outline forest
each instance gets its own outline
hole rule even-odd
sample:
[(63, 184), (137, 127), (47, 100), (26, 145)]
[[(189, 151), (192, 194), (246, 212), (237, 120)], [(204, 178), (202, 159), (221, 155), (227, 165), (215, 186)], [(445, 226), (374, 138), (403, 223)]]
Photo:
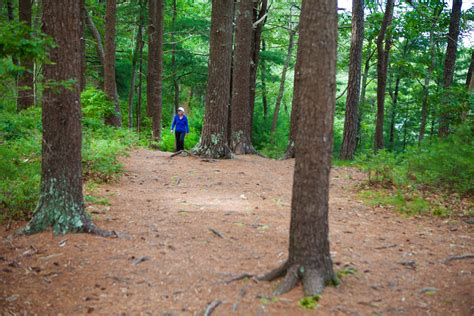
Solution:
[(372, 314), (471, 315), (473, 311), (474, 207), (474, 13), (473, 1), (451, 0), (1, 0), (0, 5), (0, 289), (0, 314), (86, 314), (241, 315)]

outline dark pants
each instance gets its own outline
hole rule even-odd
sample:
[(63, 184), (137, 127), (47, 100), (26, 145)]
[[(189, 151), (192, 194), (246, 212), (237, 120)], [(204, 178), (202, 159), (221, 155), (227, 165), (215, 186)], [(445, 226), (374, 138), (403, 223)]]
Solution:
[(184, 144), (185, 132), (177, 132), (176, 130), (175, 134), (176, 142), (176, 151), (184, 150)]

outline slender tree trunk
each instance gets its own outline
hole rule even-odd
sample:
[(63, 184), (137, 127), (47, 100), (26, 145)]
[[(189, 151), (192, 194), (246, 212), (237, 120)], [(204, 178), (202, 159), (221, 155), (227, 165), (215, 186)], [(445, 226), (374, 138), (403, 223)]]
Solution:
[(360, 86), (361, 71), (362, 53), (364, 33), (364, 0), (352, 0), (352, 25), (351, 42), (348, 85), (346, 103), (345, 123), (344, 125), (343, 140), (340, 152), (340, 159), (344, 159), (349, 160), (353, 159), (357, 143), (357, 134), (359, 110)]
[(171, 64), (173, 80), (174, 98), (174, 111), (176, 114), (179, 106), (179, 97), (180, 93), (179, 88), (179, 83), (177, 75), (176, 52), (176, 47), (175, 32), (177, 31), (176, 27), (177, 9), (177, 5), (176, 0), (173, 0), (172, 7), (172, 29), (171, 36), (172, 48), (171, 55), (172, 53), (171, 60)]
[(448, 91), (452, 84), (454, 76), (455, 64), (457, 52), (458, 39), (460, 31), (460, 24), (461, 14), (462, 0), (453, 0), (448, 36), (448, 44), (446, 50), (443, 77), (443, 86), (444, 90), (442, 100), (442, 109), (440, 114), (438, 135), (443, 138), (449, 134), (449, 125), (452, 114), (450, 114), (449, 105), (449, 91)]
[(384, 139), (383, 135), (384, 131), (384, 108), (387, 74), (387, 69), (389, 61), (389, 52), (391, 45), (391, 40), (387, 30), (390, 26), (393, 18), (394, 0), (387, 0), (384, 16), (380, 31), (377, 40), (377, 115), (374, 141), (375, 149), (378, 150), (384, 148)]
[[(143, 39), (142, 40), (139, 47), (139, 63), (138, 84), (138, 88), (137, 92), (138, 96), (136, 112), (136, 129), (139, 134), (141, 130), (142, 105), (142, 88), (143, 66), (143, 48), (144, 44)], [(146, 5), (144, 2), (144, 7), (146, 7)]]
[[(262, 95), (262, 100), (264, 119), (266, 120), (268, 116), (268, 104), (267, 95), (266, 78), (266, 74), (267, 70), (265, 61), (266, 60), (262, 59), (260, 64), (261, 72)], [(265, 51), (266, 47), (265, 42), (266, 41), (262, 39), (262, 51)]]
[(398, 69), (395, 86), (392, 99), (392, 105), (390, 123), (389, 144), (391, 150), (395, 149), (394, 148), (395, 132), (395, 122), (397, 105), (398, 99), (399, 89), (401, 78), (399, 73), (400, 69)]
[(273, 294), (279, 295), (289, 291), (296, 286), (298, 279), (302, 281), (305, 295), (310, 296), (321, 293), (327, 283), (332, 281), (335, 277), (332, 265), (328, 235), (328, 213), (329, 183), (333, 138), (333, 117), (335, 104), (336, 70), (337, 12), (336, 0), (303, 0), (300, 21), (300, 33), (298, 47), (296, 72), (299, 78), (296, 99), (304, 116), (299, 117), (296, 138), (296, 156), (292, 197), (288, 261), (281, 267), (263, 277), (262, 280), (270, 280), (287, 273), (284, 279)]
[(469, 91), (470, 91), (474, 90), (474, 82), (473, 78), (474, 66), (474, 50), (472, 50), (471, 56), (471, 60), (466, 79), (466, 85)]
[(142, 37), (144, 21), (144, 7), (143, 0), (139, 0), (140, 10), (140, 15), (138, 21), (138, 26), (136, 40), (136, 44), (135, 49), (133, 53), (132, 62), (131, 76), (129, 93), (128, 100), (128, 126), (130, 129), (133, 128), (133, 110), (135, 86), (136, 76), (136, 65), (138, 61), (142, 43)]
[(105, 62), (105, 54), (100, 33), (96, 27), (94, 22), (92, 18), (86, 8), (85, 12), (86, 16), (86, 23), (92, 34), (96, 42), (96, 47), (97, 55), (99, 59), (99, 61), (103, 69)]
[(105, 56), (104, 63), (104, 91), (108, 98), (113, 102), (114, 106), (113, 112), (106, 117), (105, 122), (110, 125), (118, 127), (121, 126), (121, 117), (115, 77), (115, 45), (116, 23), (116, 0), (107, 0), (106, 3), (105, 30)]
[[(17, 110), (20, 111), (34, 105), (33, 75), (33, 61), (30, 59), (25, 57), (20, 60), (20, 65), (24, 68), (23, 72), (19, 75), (18, 80), (18, 91)], [(19, 0), (19, 15), (20, 21), (24, 23), (27, 26), (31, 28), (32, 24), (32, 0)]]
[[(370, 62), (376, 50), (371, 51), (369, 50), (367, 59), (365, 60), (364, 69), (362, 76), (361, 90), (359, 103), (359, 107), (357, 125), (357, 135), (356, 146), (360, 146), (362, 142), (362, 134), (361, 125), (363, 117), (364, 110), (364, 106), (366, 102), (366, 91), (368, 84), (368, 78), (370, 67)], [(371, 44), (371, 41), (369, 41), (369, 48)]]
[(268, 0), (260, 0), (254, 2), (254, 13), (252, 39), (252, 59), (250, 63), (250, 97), (251, 127), (252, 129), (253, 123), (253, 117), (255, 105), (256, 86), (257, 74), (258, 67), (260, 59), (260, 46), (262, 41), (261, 36), (265, 22), (266, 22), (267, 6)]
[(217, 158), (231, 158), (231, 153), (228, 144), (227, 131), (231, 71), (232, 55), (232, 38), (233, 6), (234, 0), (212, 0), (212, 10), (210, 40), (210, 53), (208, 71), (208, 79), (204, 122), (200, 141), (194, 150), (198, 154), (206, 157)]
[(149, 33), (148, 68), (147, 91), (147, 113), (152, 117), (152, 136), (153, 140), (158, 141), (161, 137), (161, 125), (162, 103), (162, 84), (163, 62), (163, 0), (149, 0), (149, 14), (150, 18)]
[(13, 1), (11, 0), (7, 0), (6, 3), (7, 12), (7, 16), (9, 21), (14, 21), (14, 10)]
[(426, 128), (426, 124), (429, 111), (429, 87), (433, 71), (435, 67), (436, 61), (435, 47), (434, 34), (434, 30), (437, 24), (438, 19), (440, 14), (441, 14), (442, 10), (438, 10), (436, 13), (436, 8), (433, 20), (429, 33), (429, 42), (430, 62), (424, 79), (423, 94), (422, 101), (421, 118), (419, 136), (418, 138), (419, 144), (423, 141)]
[(231, 124), (231, 149), (237, 154), (252, 154), (256, 152), (251, 143), (251, 132), (252, 126), (250, 102), (250, 62), (252, 58), (252, 49), (251, 45), (252, 38), (253, 4), (253, 0), (241, 0), (238, 8), (236, 11), (236, 22), (235, 45), (233, 69), (232, 75)]
[(108, 235), (103, 231), (97, 229), (86, 215), (84, 210), (82, 180), (81, 149), (81, 127), (80, 86), (81, 59), (80, 52), (82, 31), (80, 9), (80, 1), (74, 0), (63, 0), (59, 6), (55, 0), (43, 0), (43, 32), (54, 39), (57, 46), (49, 51), (51, 63), (44, 64), (44, 76), (45, 82), (51, 81), (58, 82), (73, 79), (77, 81), (70, 87), (45, 87), (43, 94), (42, 111), (42, 123), (43, 129), (41, 183), (39, 203), (32, 219), (21, 232), (28, 234), (36, 233), (52, 227), (55, 234), (82, 231)]
[[(296, 33), (297, 28), (293, 28), (295, 29), (290, 29), (289, 34), (289, 43), (286, 57), (284, 65), (281, 76), (280, 84), (274, 111), (272, 123), (270, 132), (274, 135), (277, 125), (278, 117), (281, 104), (283, 98), (286, 79), (286, 75), (289, 65), (291, 61), (292, 53), (294, 45), (294, 37)], [(290, 24), (291, 26), (291, 19)]]

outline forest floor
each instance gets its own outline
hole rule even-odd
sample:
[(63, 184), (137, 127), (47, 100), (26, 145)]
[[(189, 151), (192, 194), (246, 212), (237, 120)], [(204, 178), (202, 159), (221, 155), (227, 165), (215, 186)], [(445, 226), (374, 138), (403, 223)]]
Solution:
[(119, 183), (101, 186), (94, 195), (107, 198), (111, 206), (97, 204), (87, 206), (98, 226), (119, 232), (119, 238), (110, 239), (84, 234), (75, 234), (54, 237), (51, 232), (12, 238), (7, 237), (21, 222), (9, 230), (0, 227), (0, 314), (107, 314), (202, 315), (209, 303), (216, 300), (222, 301), (212, 315), (284, 315), (317, 314), (354, 315), (394, 314), (417, 315), (474, 315), (474, 259), (445, 261), (447, 257), (474, 252), (474, 228), (459, 220), (422, 217), (408, 218), (386, 208), (365, 206), (357, 197), (356, 188), (365, 178), (364, 174), (352, 168), (334, 167), (331, 176), (330, 221), (331, 252), (336, 271), (354, 272), (343, 277), (340, 287), (328, 287), (315, 310), (305, 310), (297, 304), (304, 294), (299, 286), (286, 295), (272, 299), (270, 294), (279, 281), (259, 282), (248, 279), (225, 283), (241, 273), (262, 274), (281, 264), (287, 256), (293, 161), (276, 161), (254, 156), (239, 156), (234, 160), (217, 161), (188, 157), (170, 157), (169, 153), (136, 149), (124, 160), (126, 172)]

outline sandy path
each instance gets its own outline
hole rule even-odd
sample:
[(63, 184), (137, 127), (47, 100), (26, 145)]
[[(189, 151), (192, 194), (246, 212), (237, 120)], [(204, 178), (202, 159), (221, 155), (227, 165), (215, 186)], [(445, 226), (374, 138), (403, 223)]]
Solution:
[[(335, 168), (332, 173), (330, 228), (331, 247), (336, 270), (349, 266), (356, 268), (358, 273), (345, 277), (339, 288), (327, 288), (316, 310), (306, 311), (297, 305), (303, 293), (300, 287), (274, 301), (265, 299), (277, 283), (242, 280), (226, 284), (222, 282), (242, 272), (261, 273), (275, 267), (285, 259), (288, 235), (293, 161), (277, 161), (254, 157), (241, 157), (227, 161), (205, 162), (195, 158), (177, 157), (169, 160), (169, 154), (138, 149), (125, 160), (127, 172), (119, 183), (102, 187), (100, 194), (109, 198), (111, 207), (93, 206), (95, 221), (99, 226), (123, 232), (119, 239), (107, 239), (81, 234), (53, 237), (50, 232), (8, 240), (5, 228), (0, 228), (0, 311), (4, 314), (30, 312), (41, 314), (112, 314), (197, 315), (202, 313), (209, 302), (220, 299), (223, 303), (215, 309), (215, 315), (292, 315), (305, 314), (368, 315), (373, 314), (474, 315), (474, 260), (453, 261), (447, 264), (442, 262), (447, 256), (474, 252), (473, 229), (457, 221), (406, 218), (382, 208), (368, 208), (355, 198), (353, 187), (364, 176), (353, 169)], [(210, 227), (222, 234), (223, 239), (211, 232)], [(423, 292), (427, 288), (436, 288), (436, 292)]]

